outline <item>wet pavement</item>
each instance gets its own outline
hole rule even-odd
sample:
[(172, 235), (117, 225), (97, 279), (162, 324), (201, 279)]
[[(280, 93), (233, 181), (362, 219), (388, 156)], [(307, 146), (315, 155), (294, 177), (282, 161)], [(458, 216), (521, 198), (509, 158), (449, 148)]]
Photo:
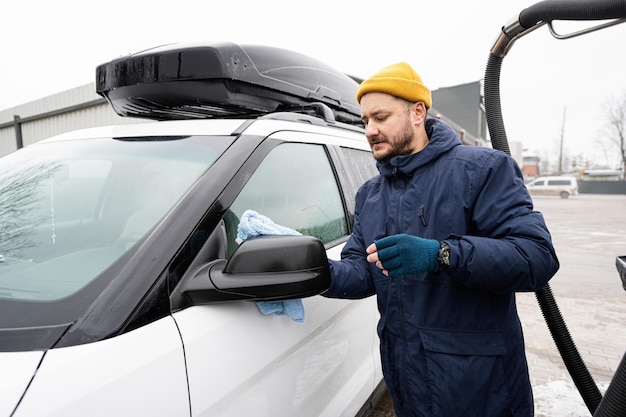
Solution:
[[(562, 266), (549, 284), (558, 308), (576, 347), (600, 392), (604, 395), (609, 384), (626, 351), (626, 294), (615, 265), (616, 257), (626, 255), (626, 195), (603, 195), (583, 194), (565, 199), (549, 196), (534, 196), (535, 208), (543, 213), (552, 236)], [(579, 417), (592, 415), (574, 384), (555, 345), (534, 292), (517, 295), (519, 313), (524, 330), (527, 356), (535, 399), (535, 417)], [(376, 417), (394, 417), (391, 401), (385, 396), (371, 416)]]

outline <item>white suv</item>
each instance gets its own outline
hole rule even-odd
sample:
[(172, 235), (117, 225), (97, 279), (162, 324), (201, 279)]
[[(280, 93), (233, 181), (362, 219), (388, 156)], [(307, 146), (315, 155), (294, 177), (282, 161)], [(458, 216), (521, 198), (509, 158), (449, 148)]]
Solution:
[[(365, 416), (384, 389), (375, 330), (378, 314), (374, 297), (358, 301), (329, 299), (319, 295), (329, 287), (328, 258), (337, 258), (352, 229), (354, 196), (359, 185), (377, 172), (360, 124), (355, 81), (305, 56), (273, 48), (218, 44), (165, 46), (112, 61), (97, 68), (97, 88), (120, 114), (151, 118), (159, 121), (76, 131), (36, 143), (0, 159), (0, 313), (0, 417), (77, 416)], [(263, 236), (238, 242), (238, 225), (248, 209), (302, 236)], [(296, 302), (304, 319), (289, 314), (262, 314), (267, 303)]]

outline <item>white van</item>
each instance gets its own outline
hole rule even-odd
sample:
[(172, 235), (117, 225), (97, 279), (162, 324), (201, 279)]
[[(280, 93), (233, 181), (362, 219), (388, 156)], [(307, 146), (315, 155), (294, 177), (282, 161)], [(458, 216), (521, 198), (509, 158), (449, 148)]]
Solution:
[(534, 195), (558, 195), (562, 198), (567, 198), (571, 195), (578, 195), (578, 187), (577, 178), (570, 176), (552, 176), (550, 177), (539, 177), (526, 184), (527, 187), (530, 193)]

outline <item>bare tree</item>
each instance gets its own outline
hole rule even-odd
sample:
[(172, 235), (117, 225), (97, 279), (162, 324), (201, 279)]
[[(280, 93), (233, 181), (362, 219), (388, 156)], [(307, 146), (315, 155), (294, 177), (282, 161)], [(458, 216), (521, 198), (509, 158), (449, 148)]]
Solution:
[(54, 172), (58, 170), (58, 166), (52, 165), (44, 166), (35, 164), (27, 169), (27, 174), (17, 175), (11, 172), (7, 173), (0, 173), (0, 254), (13, 256), (23, 250), (38, 246), (32, 238), (35, 229), (49, 218), (48, 212), (45, 207), (46, 185), (51, 182)]
[(613, 151), (618, 149), (622, 174), (622, 179), (625, 179), (624, 172), (626, 169), (626, 92), (620, 99), (611, 99), (605, 106), (605, 112), (607, 124), (603, 130), (604, 136), (601, 140), (601, 144), (608, 144)]

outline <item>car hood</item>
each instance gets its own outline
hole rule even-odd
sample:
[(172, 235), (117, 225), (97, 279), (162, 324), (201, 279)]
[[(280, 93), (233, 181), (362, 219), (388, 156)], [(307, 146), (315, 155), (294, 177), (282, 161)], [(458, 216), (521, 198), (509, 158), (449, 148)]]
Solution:
[(20, 400), (34, 375), (43, 356), (44, 352), (0, 352), (0, 368), (2, 372), (0, 379), (0, 417), (10, 416)]

